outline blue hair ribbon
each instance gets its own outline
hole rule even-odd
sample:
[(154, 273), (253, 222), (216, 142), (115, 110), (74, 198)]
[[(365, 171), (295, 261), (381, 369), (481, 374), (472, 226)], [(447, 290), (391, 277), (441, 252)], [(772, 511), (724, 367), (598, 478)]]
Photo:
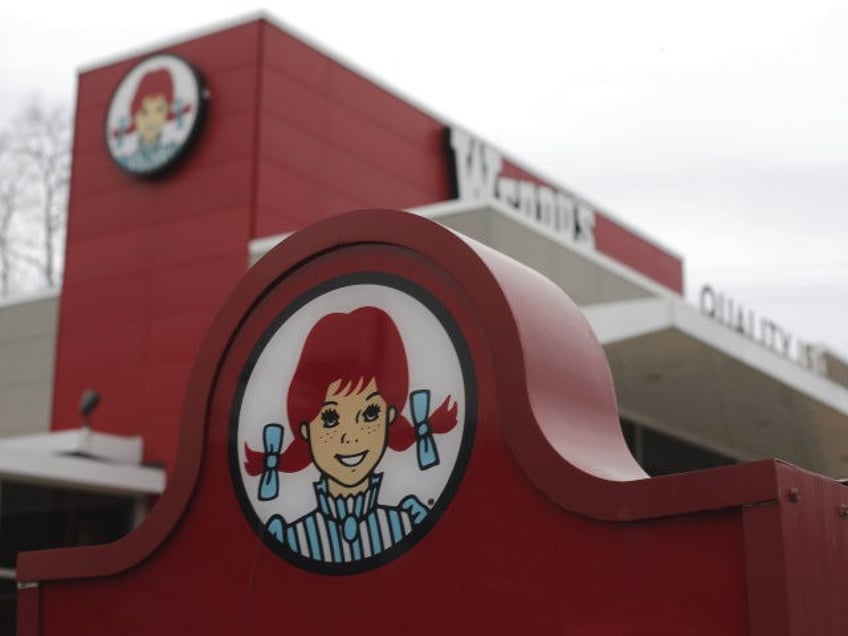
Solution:
[(284, 432), (282, 425), (274, 423), (265, 424), (263, 431), (264, 457), (264, 467), (259, 484), (258, 497), (259, 501), (267, 501), (276, 498), (279, 492), (279, 480), (277, 468), (279, 464)]
[(184, 110), (183, 101), (180, 97), (176, 97), (173, 102), (172, 113), (176, 119), (176, 124), (178, 128), (182, 128), (183, 124), (183, 118)]
[(410, 401), (412, 417), (415, 430), (418, 463), (421, 470), (426, 470), (439, 464), (439, 457), (429, 418), (430, 400), (430, 390), (418, 390), (410, 393)]
[(117, 146), (121, 146), (127, 131), (128, 131), (130, 126), (128, 121), (125, 116), (121, 116), (118, 122), (118, 126), (115, 132), (117, 139)]

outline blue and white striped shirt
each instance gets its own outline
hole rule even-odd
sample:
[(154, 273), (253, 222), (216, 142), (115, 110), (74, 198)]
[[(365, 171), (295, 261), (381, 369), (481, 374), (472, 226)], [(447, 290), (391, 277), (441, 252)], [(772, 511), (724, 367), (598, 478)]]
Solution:
[(289, 525), (279, 514), (273, 515), (266, 524), (267, 531), (294, 552), (317, 561), (332, 563), (353, 562), (376, 555), (402, 540), (425, 518), (428, 510), (413, 494), (404, 498), (398, 507), (384, 506), (377, 504), (382, 474), (373, 474), (367, 490), (354, 496), (334, 497), (329, 494), (326, 476), (314, 483), (318, 508)]
[(144, 172), (157, 169), (168, 161), (175, 153), (178, 148), (177, 144), (172, 142), (163, 144), (158, 141), (150, 144), (145, 144), (140, 141), (137, 150), (131, 154), (119, 158), (119, 161), (123, 164), (131, 171), (139, 171)]

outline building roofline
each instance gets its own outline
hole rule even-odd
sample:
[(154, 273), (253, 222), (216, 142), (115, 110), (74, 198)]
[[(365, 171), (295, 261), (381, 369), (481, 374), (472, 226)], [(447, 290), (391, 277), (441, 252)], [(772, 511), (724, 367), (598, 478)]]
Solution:
[(537, 168), (531, 163), (517, 158), (466, 126), (458, 123), (370, 72), (297, 28), (264, 10), (258, 10), (234, 18), (218, 21), (171, 37), (165, 38), (154, 44), (135, 48), (120, 54), (78, 67), (78, 74), (88, 72), (136, 57), (161, 51), (186, 41), (255, 22), (264, 22), (288, 34), (338, 64), (357, 74), (381, 89), (399, 98), (428, 116), (441, 122), (446, 126), (460, 128), (494, 148), (512, 164), (554, 187), (564, 190), (587, 204), (632, 234), (683, 262), (684, 258), (682, 254), (624, 220), (619, 216), (569, 187), (563, 185), (544, 171)]
[(35, 292), (24, 294), (3, 299), (0, 299), (0, 310), (10, 307), (52, 299), (57, 299), (61, 293), (61, 288), (51, 288), (53, 289), (41, 290)]

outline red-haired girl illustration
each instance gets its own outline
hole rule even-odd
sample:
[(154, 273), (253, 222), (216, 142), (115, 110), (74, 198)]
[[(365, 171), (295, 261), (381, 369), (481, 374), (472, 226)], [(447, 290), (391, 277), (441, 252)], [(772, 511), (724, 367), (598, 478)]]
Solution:
[(131, 170), (148, 170), (163, 164), (173, 155), (178, 146), (175, 142), (162, 143), (162, 132), (166, 122), (176, 119), (179, 126), (182, 121), (182, 116), (190, 111), (190, 106), (174, 99), (174, 82), (170, 71), (164, 67), (146, 72), (141, 78), (136, 88), (130, 107), (130, 120), (122, 119), (122, 123), (113, 134), (119, 141), (134, 131), (138, 136), (138, 149), (122, 159)]
[(258, 498), (266, 500), (277, 496), (279, 472), (296, 472), (313, 463), (322, 475), (314, 485), (318, 508), (290, 524), (276, 514), (265, 524), (269, 531), (295, 553), (323, 562), (350, 562), (376, 555), (400, 541), (424, 519), (429, 509), (412, 494), (395, 506), (380, 505), (378, 499), (382, 474), (375, 471), (387, 448), (402, 452), (417, 442), (419, 468), (425, 469), (439, 462), (433, 435), (453, 430), (457, 422), (457, 404), (449, 408), (450, 396), (431, 414), (427, 414), (429, 391), (417, 391), (412, 394), (414, 426), (401, 414), (407, 400), (409, 372), (401, 335), (391, 318), (379, 308), (363, 307), (348, 313), (331, 313), (320, 319), (308, 334), (287, 395), (287, 415), (293, 442), (281, 453), (283, 428), (276, 424), (267, 424), (263, 432), (265, 453), (246, 448), (246, 469), (249, 475), (261, 475)]

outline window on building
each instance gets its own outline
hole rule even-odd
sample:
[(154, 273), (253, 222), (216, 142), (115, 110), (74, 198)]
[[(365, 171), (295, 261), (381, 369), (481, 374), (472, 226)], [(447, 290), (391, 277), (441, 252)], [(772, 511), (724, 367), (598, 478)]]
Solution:
[(15, 634), (15, 604), (16, 586), (14, 575), (17, 553), (21, 551), (107, 543), (116, 540), (129, 532), (133, 528), (135, 500), (131, 497), (74, 491), (4, 481), (0, 486), (0, 634)]
[(686, 472), (737, 463), (735, 459), (668, 435), (657, 432), (628, 420), (622, 419), (621, 424), (625, 439), (635, 459), (649, 475), (654, 476)]

